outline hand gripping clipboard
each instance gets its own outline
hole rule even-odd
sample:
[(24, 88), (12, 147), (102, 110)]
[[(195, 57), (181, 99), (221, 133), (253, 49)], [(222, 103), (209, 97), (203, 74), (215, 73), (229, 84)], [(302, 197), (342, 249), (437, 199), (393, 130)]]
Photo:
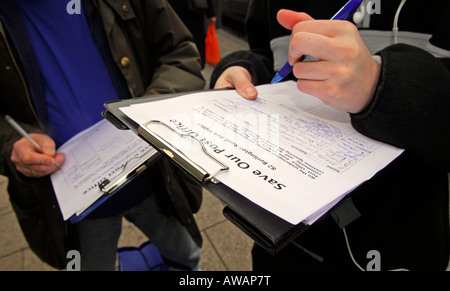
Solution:
[[(269, 252), (275, 254), (309, 227), (302, 223), (295, 225), (289, 223), (259, 206), (225, 185), (216, 181), (213, 176), (221, 171), (226, 171), (228, 166), (220, 161), (216, 160), (219, 167), (215, 173), (209, 173), (196, 163), (187, 157), (173, 145), (164, 140), (160, 139), (157, 134), (148, 129), (148, 123), (158, 123), (158, 121), (150, 120), (142, 127), (126, 116), (119, 108), (139, 103), (156, 102), (164, 99), (173, 98), (184, 94), (163, 94), (165, 95), (141, 97), (136, 99), (131, 99), (116, 101), (110, 101), (104, 104), (106, 109), (101, 115), (118, 128), (124, 130), (131, 130), (149, 143), (154, 147), (164, 156), (169, 158), (178, 167), (191, 174), (202, 187), (222, 201), (226, 206), (223, 210), (223, 215), (261, 246)], [(160, 124), (171, 129), (168, 125)]]

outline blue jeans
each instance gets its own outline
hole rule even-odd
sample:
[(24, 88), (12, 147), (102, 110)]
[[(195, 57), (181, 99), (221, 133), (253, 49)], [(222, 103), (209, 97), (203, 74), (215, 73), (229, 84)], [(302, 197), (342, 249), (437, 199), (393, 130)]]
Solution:
[(174, 216), (167, 216), (162, 213), (154, 196), (156, 195), (152, 195), (139, 204), (126, 211), (121, 215), (108, 218), (92, 219), (86, 219), (76, 224), (80, 240), (81, 270), (116, 270), (116, 265), (117, 247), (122, 225), (122, 217), (124, 217), (138, 227), (158, 249), (162, 257), (176, 263), (187, 267), (193, 270), (197, 269), (200, 257), (200, 249), (193, 240), (188, 232), (179, 222)]

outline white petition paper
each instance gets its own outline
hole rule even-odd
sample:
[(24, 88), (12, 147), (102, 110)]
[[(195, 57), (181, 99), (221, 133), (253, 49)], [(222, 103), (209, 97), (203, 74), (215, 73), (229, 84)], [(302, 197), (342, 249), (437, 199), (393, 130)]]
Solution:
[(66, 160), (62, 165), (62, 169), (55, 172), (51, 175), (52, 182), (63, 217), (66, 220), (78, 212), (84, 209), (90, 205), (104, 194), (99, 188), (99, 184), (106, 179), (111, 179), (118, 173), (132, 168), (153, 154), (156, 151), (151, 146), (129, 130), (120, 130), (116, 128), (106, 120), (102, 120), (89, 128), (81, 132), (69, 140), (58, 149), (58, 152), (62, 152), (66, 154)]
[[(137, 104), (120, 108), (126, 115), (141, 125), (150, 120), (160, 120), (179, 132), (195, 137), (201, 141), (210, 153), (230, 167), (228, 172), (219, 173), (216, 178), (226, 185), (262, 207), (293, 224), (303, 222), (311, 224), (353, 189), (371, 177), (401, 154), (402, 150), (371, 139), (360, 134), (351, 126), (349, 115), (323, 104), (318, 98), (299, 92), (294, 82), (284, 82), (274, 85), (266, 85), (257, 87), (259, 94), (257, 100), (247, 100), (241, 97), (233, 90), (208, 91), (160, 101)], [(192, 138), (182, 138), (157, 124), (149, 124), (148, 127), (212, 173), (219, 167), (203, 154), (198, 144)]]

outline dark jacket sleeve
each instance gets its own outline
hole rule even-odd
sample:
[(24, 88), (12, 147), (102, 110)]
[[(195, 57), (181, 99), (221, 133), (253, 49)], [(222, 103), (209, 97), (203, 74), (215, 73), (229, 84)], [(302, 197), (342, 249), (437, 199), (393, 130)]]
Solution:
[[(155, 36), (151, 42), (150, 47), (154, 56), (151, 64), (155, 65), (151, 82), (146, 88), (144, 95), (149, 95), (165, 93), (183, 92), (203, 89), (205, 84), (201, 71), (200, 57), (193, 38), (187, 27), (183, 24), (171, 6), (165, 1), (160, 1), (162, 7), (156, 7), (160, 9), (154, 16), (149, 12), (156, 9), (151, 6), (158, 6), (157, 4), (149, 6), (148, 18), (153, 17), (148, 23), (147, 31), (156, 31)], [(165, 29), (153, 29), (153, 25)]]
[(378, 53), (382, 59), (382, 68), (376, 91), (371, 102), (367, 108), (358, 114), (351, 115), (352, 124), (355, 129), (367, 136), (408, 150), (419, 158), (434, 165), (450, 170), (450, 76), (448, 59), (441, 60), (422, 50), (412, 46), (400, 44), (386, 48)]
[(214, 88), (215, 83), (222, 73), (228, 68), (232, 66), (242, 66), (248, 70), (252, 78), (252, 83), (258, 85), (270, 82), (273, 75), (273, 57), (270, 46), (271, 35), (270, 34), (270, 21), (271, 17), (268, 16), (268, 7), (267, 0), (251, 0), (249, 6), (245, 23), (246, 34), (250, 50), (245, 50), (233, 52), (223, 58), (216, 66), (211, 76), (210, 83), (210, 88)]
[(264, 58), (259, 55), (249, 51), (242, 50), (234, 52), (221, 59), (221, 60), (216, 66), (211, 76), (210, 83), (210, 89), (214, 88), (215, 83), (222, 73), (228, 68), (232, 66), (240, 66), (246, 68), (249, 72), (252, 79), (252, 83), (256, 85), (264, 84), (269, 82), (273, 76), (273, 72), (268, 68)]

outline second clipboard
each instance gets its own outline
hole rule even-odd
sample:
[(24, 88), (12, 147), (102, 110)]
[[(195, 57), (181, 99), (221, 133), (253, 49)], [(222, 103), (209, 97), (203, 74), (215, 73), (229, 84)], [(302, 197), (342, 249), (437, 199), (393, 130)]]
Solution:
[(159, 152), (153, 150), (148, 157), (141, 162), (135, 165), (129, 169), (126, 169), (126, 165), (124, 166), (124, 170), (114, 177), (110, 179), (106, 179), (99, 184), (98, 186), (103, 195), (97, 199), (91, 204), (84, 208), (80, 210), (70, 218), (71, 223), (75, 223), (80, 222), (101, 205), (113, 196), (116, 192), (120, 190), (142, 173), (161, 156)]

